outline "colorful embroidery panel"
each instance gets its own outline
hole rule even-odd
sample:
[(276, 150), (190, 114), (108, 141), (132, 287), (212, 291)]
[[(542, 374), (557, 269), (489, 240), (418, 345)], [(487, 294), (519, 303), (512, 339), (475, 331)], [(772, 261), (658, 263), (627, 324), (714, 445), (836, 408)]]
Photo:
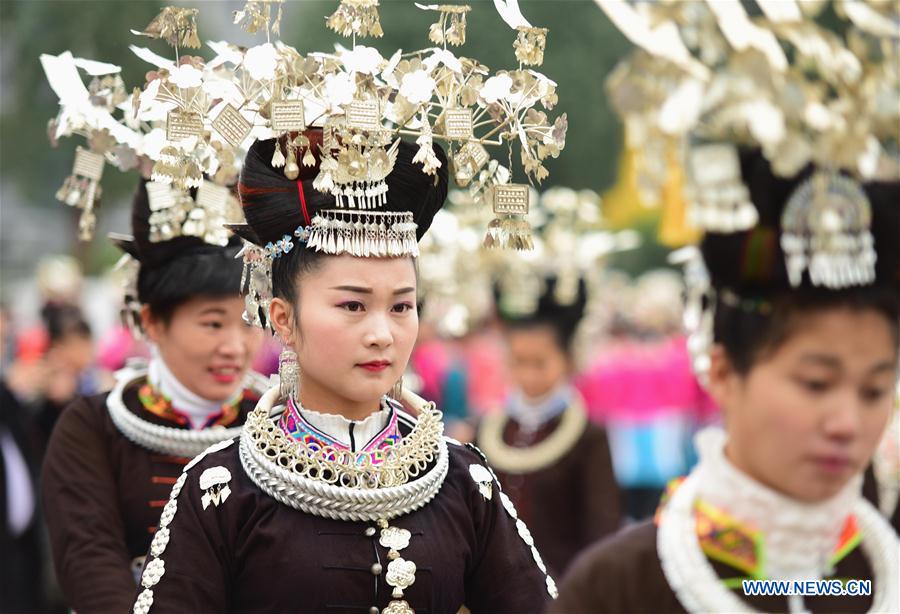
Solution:
[(851, 515), (847, 518), (837, 546), (830, 560), (830, 564), (834, 566), (844, 558), (858, 546), (861, 542), (861, 533), (855, 516)]
[[(169, 399), (149, 383), (145, 383), (138, 389), (138, 397), (144, 409), (159, 417), (182, 426), (190, 426), (190, 421), (188, 416), (174, 407)], [(238, 417), (241, 402), (248, 393), (243, 390), (240, 395), (231, 403), (222, 406), (220, 411), (210, 416), (201, 428), (207, 428), (215, 426), (227, 426), (233, 423)]]
[(722, 562), (746, 573), (750, 577), (759, 579), (763, 578), (764, 558), (764, 544), (762, 534), (752, 527), (740, 523), (723, 511), (701, 501), (697, 501), (695, 508), (696, 530), (701, 547), (708, 558)]
[[(311, 450), (318, 450), (322, 448), (329, 447), (335, 450), (350, 450), (350, 447), (317, 429), (304, 419), (293, 399), (289, 399), (285, 411), (280, 420), (279, 424), (284, 433), (298, 441), (302, 442)], [(369, 452), (370, 462), (374, 465), (384, 462), (384, 450), (398, 444), (401, 438), (397, 412), (391, 410), (391, 415), (385, 428), (375, 437), (362, 448), (361, 452)]]

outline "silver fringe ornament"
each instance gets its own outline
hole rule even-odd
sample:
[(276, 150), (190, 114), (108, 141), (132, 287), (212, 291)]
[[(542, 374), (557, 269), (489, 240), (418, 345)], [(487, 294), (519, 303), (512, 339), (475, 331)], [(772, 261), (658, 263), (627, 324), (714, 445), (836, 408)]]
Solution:
[(418, 256), (417, 229), (412, 212), (340, 210), (322, 210), (315, 215), (310, 226), (306, 243), (307, 248), (334, 255), (347, 253), (359, 257), (398, 257), (407, 255)]
[(105, 161), (103, 154), (86, 149), (79, 146), (76, 151), (72, 174), (68, 176), (55, 195), (58, 200), (70, 206), (76, 207), (82, 211), (79, 221), (79, 238), (83, 241), (88, 241), (92, 238), (96, 225), (95, 207), (98, 203), (102, 190), (99, 183), (102, 177)]
[(525, 218), (529, 210), (530, 195), (528, 186), (523, 184), (505, 184), (492, 186), (492, 195), (493, 211), (496, 217), (490, 222), (483, 243), (484, 247), (489, 248), (512, 249), (520, 251), (533, 249), (532, 228)]
[(120, 312), (120, 317), (122, 322), (130, 332), (134, 338), (139, 340), (144, 338), (140, 316), (141, 304), (138, 299), (137, 282), (140, 267), (140, 263), (129, 254), (124, 254), (115, 265), (114, 270), (120, 273), (123, 278), (122, 284), (123, 292), (123, 306)]
[(265, 249), (245, 240), (243, 247), (237, 255), (243, 259), (243, 268), (240, 286), (244, 293), (245, 307), (243, 318), (246, 323), (256, 327), (265, 328), (269, 327), (268, 320), (268, 313), (273, 295), (271, 280), (271, 260)]
[(188, 194), (175, 189), (171, 185), (152, 180), (146, 183), (150, 214), (148, 219), (149, 227), (149, 239), (152, 243), (167, 241), (182, 235), (182, 226), (187, 215), (188, 210), (193, 208), (194, 202)]
[(694, 225), (703, 230), (720, 233), (731, 233), (752, 228), (758, 222), (758, 213), (750, 198), (749, 192), (742, 180), (738, 153), (734, 145), (719, 143), (694, 146), (690, 153), (690, 166), (693, 197), (689, 216)]

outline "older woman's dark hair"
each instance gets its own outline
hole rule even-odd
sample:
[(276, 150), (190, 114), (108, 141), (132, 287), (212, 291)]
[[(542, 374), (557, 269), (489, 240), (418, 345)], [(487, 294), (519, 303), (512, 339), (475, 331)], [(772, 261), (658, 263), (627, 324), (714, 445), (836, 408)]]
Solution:
[(810, 167), (794, 178), (786, 179), (775, 176), (765, 158), (757, 151), (743, 151), (741, 159), (743, 176), (760, 217), (757, 227), (747, 232), (725, 235), (708, 232), (700, 246), (715, 292), (714, 341), (722, 345), (733, 367), (740, 373), (747, 373), (758, 362), (776, 350), (790, 337), (802, 317), (834, 309), (873, 310), (884, 316), (890, 324), (895, 344), (900, 344), (900, 206), (900, 183), (877, 182), (865, 184), (864, 189), (872, 207), (872, 230), (877, 256), (875, 285), (834, 290), (813, 286), (807, 276), (799, 287), (793, 287), (789, 283), (780, 242), (780, 218), (785, 203), (795, 188), (815, 171)]
[(156, 267), (150, 268), (141, 267), (138, 278), (138, 300), (143, 304), (148, 305), (152, 314), (166, 323), (170, 321), (174, 313), (179, 307), (196, 298), (216, 299), (225, 298), (240, 298), (240, 284), (242, 264), (236, 257), (240, 247), (234, 245), (223, 248), (212, 246), (210, 250), (196, 249), (184, 254), (175, 259)]
[(236, 256), (240, 248), (240, 240), (233, 236), (227, 246), (211, 245), (196, 237), (183, 236), (161, 242), (150, 242), (150, 209), (145, 180), (142, 180), (134, 197), (132, 208), (132, 240), (117, 243), (140, 262), (137, 286), (139, 302), (148, 306), (153, 315), (168, 323), (175, 311), (182, 305), (195, 298), (239, 298), (242, 263)]

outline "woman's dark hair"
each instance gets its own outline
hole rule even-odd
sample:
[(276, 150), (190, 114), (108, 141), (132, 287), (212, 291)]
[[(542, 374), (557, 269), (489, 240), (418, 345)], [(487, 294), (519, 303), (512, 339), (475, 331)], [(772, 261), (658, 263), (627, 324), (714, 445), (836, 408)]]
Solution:
[(92, 334), (91, 329), (83, 315), (81, 309), (77, 306), (66, 304), (46, 303), (41, 310), (41, 317), (46, 328), (50, 346), (72, 336), (91, 338)]
[(152, 314), (168, 324), (177, 308), (195, 298), (213, 298), (240, 297), (240, 284), (242, 264), (236, 257), (239, 247), (232, 245), (226, 247), (206, 246), (195, 249), (155, 267), (140, 266), (137, 285), (139, 302), (148, 305)]
[(329, 255), (309, 249), (301, 245), (291, 251), (273, 260), (272, 267), (272, 281), (273, 295), (280, 298), (293, 305), (297, 299), (297, 282), (301, 275), (315, 271)]
[[(550, 277), (545, 280), (545, 287), (534, 312), (528, 315), (508, 314), (498, 307), (498, 313), (501, 323), (507, 331), (531, 330), (538, 328), (549, 328), (553, 333), (558, 347), (567, 355), (571, 354), (574, 337), (580, 322), (584, 315), (587, 303), (587, 290), (585, 280), (579, 278), (577, 294), (574, 301), (570, 304), (560, 304), (555, 298), (556, 278)], [(495, 304), (501, 305), (499, 286), (495, 284), (494, 289)]]
[[(277, 139), (255, 141), (247, 153), (238, 186), (238, 190), (248, 227), (242, 231), (246, 238), (261, 246), (291, 234), (300, 226), (308, 224), (318, 211), (335, 208), (334, 196), (320, 192), (312, 186), (319, 166), (301, 167), (298, 180), (288, 180), (281, 169), (272, 167), (271, 163)], [(434, 177), (424, 174), (421, 164), (412, 162), (419, 147), (401, 140), (398, 147), (396, 163), (392, 171), (385, 180), (388, 186), (386, 211), (410, 211), (417, 226), (417, 238), (421, 239), (446, 197), (449, 179), (447, 158), (440, 146), (434, 145), (435, 153), (442, 164)], [(303, 274), (315, 270), (327, 255), (306, 248), (295, 241), (293, 250), (274, 259), (272, 265), (272, 294), (293, 304), (297, 298), (297, 280)], [(312, 130), (305, 133), (313, 143), (321, 143), (321, 130)], [(314, 149), (317, 161), (319, 153)]]
[(749, 231), (727, 234), (707, 232), (701, 244), (701, 250), (716, 296), (714, 323), (714, 341), (721, 344), (736, 371), (745, 375), (758, 362), (779, 348), (793, 333), (802, 317), (834, 309), (873, 310), (885, 316), (891, 325), (895, 343), (900, 339), (900, 208), (896, 204), (900, 198), (900, 182), (869, 182), (862, 185), (871, 206), (872, 219), (871, 230), (877, 255), (875, 283), (870, 286), (833, 290), (814, 286), (806, 273), (798, 287), (791, 286), (788, 276), (781, 241), (781, 219), (784, 208), (792, 193), (817, 170), (810, 164), (794, 177), (778, 177), (759, 149), (741, 150), (741, 174), (759, 215), (759, 223)]
[(778, 350), (792, 335), (803, 318), (818, 313), (839, 309), (858, 311), (872, 310), (885, 317), (891, 327), (894, 346), (900, 345), (900, 292), (895, 288), (877, 286), (835, 291), (808, 288), (780, 293), (769, 300), (747, 300), (726, 292), (721, 293), (717, 301), (713, 325), (714, 341), (722, 345), (731, 365), (738, 374), (745, 375), (759, 362)]

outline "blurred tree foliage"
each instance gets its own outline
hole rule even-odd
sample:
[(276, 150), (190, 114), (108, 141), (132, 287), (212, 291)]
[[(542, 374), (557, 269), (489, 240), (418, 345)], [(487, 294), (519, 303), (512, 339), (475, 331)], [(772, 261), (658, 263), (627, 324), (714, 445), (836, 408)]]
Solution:
[[(54, 191), (70, 171), (76, 139), (63, 139), (57, 149), (49, 148), (46, 133), (47, 121), (57, 113), (57, 99), (46, 82), (39, 60), (40, 53), (58, 54), (68, 49), (76, 56), (121, 64), (126, 87), (142, 86), (145, 73), (152, 68), (128, 51), (128, 44), (144, 45), (167, 57), (172, 51), (164, 43), (132, 35), (130, 29), (142, 29), (158, 12), (163, 3), (143, 0), (40, 0), (3, 0), (0, 4), (0, 33), (4, 80), (3, 106), (0, 110), (0, 173), (3, 181), (13, 181), (32, 206), (56, 206)], [(574, 188), (590, 188), (602, 193), (615, 182), (622, 127), (607, 103), (603, 83), (605, 77), (630, 46), (591, 0), (520, 0), (521, 11), (533, 25), (549, 28), (544, 65), (539, 68), (558, 83), (559, 104), (551, 115), (566, 112), (569, 120), (568, 144), (558, 159), (549, 161), (550, 176), (543, 186), (564, 185)], [(498, 17), (491, 0), (470, 0), (466, 45), (453, 49), (457, 54), (477, 58), (494, 70), (517, 67), (512, 44), (516, 34)], [(350, 46), (350, 42), (323, 27), (325, 18), (337, 7), (337, 0), (287, 0), (281, 30), (285, 42), (304, 52), (330, 49), (335, 42)], [(364, 39), (358, 42), (378, 48), (387, 57), (398, 47), (409, 51), (431, 46), (426, 34), (437, 13), (417, 10), (411, 0), (381, 0), (381, 20), (385, 35), (382, 39)], [(263, 41), (261, 37), (248, 35), (231, 24), (231, 11), (241, 8), (244, 2), (210, 0), (176, 3), (200, 8), (200, 36), (204, 40), (225, 38), (249, 46)], [(105, 203), (110, 206), (132, 191), (136, 178), (108, 168), (103, 180)], [(209, 56), (208, 47), (198, 54)]]
[[(47, 135), (47, 122), (58, 113), (58, 100), (47, 83), (39, 58), (42, 53), (57, 55), (69, 49), (75, 56), (115, 63), (122, 66), (127, 87), (141, 86), (148, 65), (128, 51), (128, 44), (136, 42), (128, 28), (142, 29), (159, 11), (159, 2), (95, 0), (91, 1), (25, 0), (3, 0), (0, 4), (0, 33), (4, 80), (3, 106), (0, 113), (0, 157), (2, 180), (15, 182), (23, 196), (33, 206), (59, 206), (54, 197), (55, 191), (70, 172), (75, 148), (81, 138), (61, 139), (57, 149), (51, 148)], [(103, 177), (104, 200), (111, 204), (115, 196), (131, 192), (136, 179), (108, 168)]]

